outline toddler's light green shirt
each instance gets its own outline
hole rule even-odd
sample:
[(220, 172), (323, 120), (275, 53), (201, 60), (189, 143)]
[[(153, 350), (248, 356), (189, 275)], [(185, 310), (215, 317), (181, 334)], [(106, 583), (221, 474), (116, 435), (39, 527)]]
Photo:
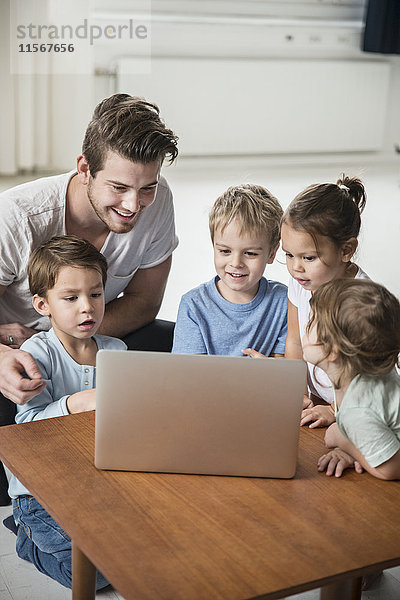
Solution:
[(380, 378), (357, 375), (350, 384), (345, 394), (340, 407), (336, 414), (336, 418), (339, 429), (356, 447), (362, 454), (371, 467), (376, 467), (388, 460), (400, 449), (400, 377), (394, 368), (388, 375)]

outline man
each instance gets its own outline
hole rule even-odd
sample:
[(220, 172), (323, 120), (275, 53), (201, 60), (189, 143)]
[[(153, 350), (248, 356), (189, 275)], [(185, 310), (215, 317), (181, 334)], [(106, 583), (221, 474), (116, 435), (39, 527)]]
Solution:
[[(173, 163), (178, 153), (176, 136), (162, 123), (157, 106), (125, 94), (117, 94), (102, 101), (96, 108), (86, 131), (81, 154), (77, 160), (77, 169), (67, 174), (36, 180), (9, 190), (0, 195), (0, 392), (0, 425), (14, 422), (15, 404), (23, 404), (40, 392), (45, 385), (35, 362), (29, 354), (18, 349), (24, 341), (39, 330), (47, 330), (51, 326), (47, 318), (38, 316), (32, 307), (27, 278), (26, 267), (30, 253), (34, 248), (54, 235), (72, 234), (90, 241), (108, 260), (108, 278), (105, 290), (106, 310), (100, 333), (124, 338), (129, 347), (129, 333), (153, 321), (160, 307), (171, 264), (171, 255), (177, 244), (171, 191), (159, 171), (166, 156)], [(5, 474), (0, 470), (0, 504), (8, 503)]]

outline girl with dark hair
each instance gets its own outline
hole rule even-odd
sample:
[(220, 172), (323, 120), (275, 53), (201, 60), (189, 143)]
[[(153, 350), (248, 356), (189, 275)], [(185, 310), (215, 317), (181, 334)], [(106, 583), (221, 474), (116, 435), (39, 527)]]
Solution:
[[(356, 279), (369, 278), (352, 260), (357, 247), (361, 223), (360, 215), (365, 206), (366, 198), (364, 186), (358, 178), (343, 176), (334, 184), (320, 184), (312, 185), (296, 196), (284, 213), (281, 228), (282, 248), (286, 255), (287, 267), (291, 276), (288, 289), (288, 331), (285, 352), (285, 358), (303, 358), (302, 339), (310, 313), (310, 299), (319, 286), (329, 281), (343, 278)], [(333, 405), (334, 396), (331, 382), (323, 371), (308, 364), (308, 386), (304, 400), (301, 425), (307, 424), (311, 427), (327, 426), (335, 420)]]

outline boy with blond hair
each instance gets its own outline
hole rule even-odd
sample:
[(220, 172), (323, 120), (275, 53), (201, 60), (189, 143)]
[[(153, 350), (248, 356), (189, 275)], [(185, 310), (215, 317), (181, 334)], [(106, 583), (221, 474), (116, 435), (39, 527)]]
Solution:
[[(95, 398), (96, 354), (99, 349), (126, 350), (123, 340), (95, 334), (101, 324), (105, 309), (104, 288), (107, 276), (107, 260), (91, 243), (73, 236), (56, 236), (34, 250), (28, 264), (29, 287), (33, 296), (32, 303), (38, 313), (49, 318), (52, 326), (50, 330), (37, 333), (23, 343), (22, 348), (31, 353), (37, 363), (46, 385), (42, 391), (26, 404), (18, 407), (16, 422), (19, 423), (88, 411), (95, 409)], [(16, 548), (18, 556), (34, 564), (38, 570), (67, 587), (72, 588), (71, 541), (69, 537), (15, 476), (11, 476), (9, 494), (13, 503), (13, 513), (17, 536)], [(97, 590), (109, 584), (99, 572), (97, 579)]]
[(268, 356), (284, 356), (287, 327), (287, 287), (279, 282), (267, 280), (263, 275), (266, 265), (273, 262), (279, 245), (280, 235), (280, 223), (283, 212), (278, 200), (266, 189), (259, 185), (246, 184), (231, 187), (216, 200), (210, 214), (209, 221), (210, 232), (214, 250), (214, 262), (217, 275), (212, 280), (193, 289), (182, 297), (176, 322), (172, 353), (208, 354), (242, 356), (250, 353), (249, 348)]

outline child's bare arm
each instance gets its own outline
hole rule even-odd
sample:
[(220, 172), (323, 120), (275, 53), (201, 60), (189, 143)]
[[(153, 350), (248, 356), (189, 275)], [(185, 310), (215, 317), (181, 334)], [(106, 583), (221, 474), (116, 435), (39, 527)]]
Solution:
[(90, 411), (95, 410), (96, 406), (96, 402), (95, 389), (86, 390), (70, 395), (67, 399), (66, 403), (68, 411), (72, 414), (82, 412)]
[(388, 480), (395, 480), (400, 479), (400, 450), (398, 450), (394, 456), (377, 467), (374, 468), (370, 467), (368, 469), (365, 467), (366, 470), (371, 474), (381, 479)]
[(358, 462), (368, 473), (380, 479), (389, 480), (400, 479), (400, 449), (389, 459), (377, 467), (371, 467), (359, 450), (355, 447), (353, 443), (341, 433), (336, 423), (333, 423), (328, 429), (325, 435), (325, 442), (328, 448), (337, 447), (352, 456), (354, 460)]
[(329, 448), (341, 447), (345, 443), (346, 439), (340, 431), (338, 427), (337, 423), (333, 423), (327, 430), (325, 434), (325, 445)]
[[(299, 328), (298, 317), (298, 310), (296, 306), (292, 304), (290, 300), (288, 302), (288, 325), (285, 349), (285, 358), (299, 359), (303, 360), (303, 352)], [(303, 409), (307, 408), (311, 408), (313, 404), (308, 395), (308, 388), (306, 383), (303, 402)]]
[(293, 305), (289, 300), (288, 302), (288, 325), (285, 349), (285, 357), (288, 358), (299, 359), (303, 359), (303, 353), (299, 329), (298, 318), (298, 311), (297, 307)]

